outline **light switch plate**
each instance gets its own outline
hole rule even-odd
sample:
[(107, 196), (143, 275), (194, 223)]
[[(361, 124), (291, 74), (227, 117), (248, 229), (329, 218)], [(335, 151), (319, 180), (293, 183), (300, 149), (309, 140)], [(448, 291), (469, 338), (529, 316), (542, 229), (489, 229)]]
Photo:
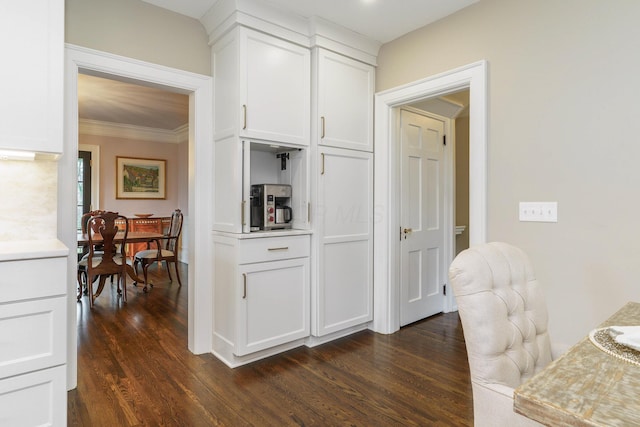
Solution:
[(558, 222), (557, 206), (557, 202), (519, 202), (519, 220), (523, 222)]

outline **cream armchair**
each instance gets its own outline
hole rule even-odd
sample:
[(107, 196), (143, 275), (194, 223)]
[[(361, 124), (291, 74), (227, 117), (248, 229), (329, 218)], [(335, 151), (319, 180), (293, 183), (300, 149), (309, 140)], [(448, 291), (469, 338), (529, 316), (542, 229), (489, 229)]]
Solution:
[(464, 333), (470, 369), (473, 395), (475, 425), (481, 427), (541, 426), (539, 424), (513, 411), (513, 390), (551, 362), (552, 357), (547, 327), (547, 312), (544, 297), (525, 253), (516, 247), (503, 243), (495, 242), (470, 248), (460, 253), (451, 264), (449, 276), (457, 302)]

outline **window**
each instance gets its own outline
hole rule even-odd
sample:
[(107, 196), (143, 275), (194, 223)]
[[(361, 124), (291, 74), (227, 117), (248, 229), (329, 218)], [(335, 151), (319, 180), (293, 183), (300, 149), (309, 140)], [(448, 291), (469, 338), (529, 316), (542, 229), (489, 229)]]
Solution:
[(91, 152), (87, 151), (79, 151), (78, 155), (77, 170), (78, 187), (77, 188), (77, 230), (80, 231), (81, 229), (80, 221), (83, 214), (91, 210)]

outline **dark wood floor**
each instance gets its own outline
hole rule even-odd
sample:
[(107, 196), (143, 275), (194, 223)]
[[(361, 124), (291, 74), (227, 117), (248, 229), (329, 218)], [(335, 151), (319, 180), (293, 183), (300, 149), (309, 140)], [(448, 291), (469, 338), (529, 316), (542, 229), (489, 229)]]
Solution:
[(91, 310), (86, 296), (78, 306), (78, 389), (68, 392), (68, 426), (250, 426), (384, 426), (403, 425), (426, 426), (468, 426), (473, 424), (471, 389), (462, 331), (457, 313), (441, 314), (403, 328), (395, 334), (383, 335), (365, 331), (312, 349), (304, 347), (235, 369), (229, 368), (210, 354), (195, 356), (187, 350), (187, 301), (186, 266), (181, 265), (184, 286), (169, 283), (165, 275), (154, 276), (155, 287), (147, 294), (128, 284), (128, 303), (122, 305), (107, 287)]

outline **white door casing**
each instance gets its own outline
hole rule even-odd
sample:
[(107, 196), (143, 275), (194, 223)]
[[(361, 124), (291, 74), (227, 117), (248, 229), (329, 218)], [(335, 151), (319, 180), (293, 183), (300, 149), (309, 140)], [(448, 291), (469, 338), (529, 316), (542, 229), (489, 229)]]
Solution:
[[(211, 165), (213, 161), (212, 144), (212, 81), (211, 77), (68, 44), (65, 49), (64, 152), (58, 162), (58, 231), (60, 240), (69, 248), (77, 246), (75, 202), (77, 182), (78, 123), (77, 82), (79, 72), (120, 77), (189, 94), (189, 215), (191, 219), (188, 234), (189, 249), (188, 278), (188, 349), (197, 354), (210, 352), (212, 348), (212, 291), (209, 285), (212, 281), (211, 262), (211, 244), (209, 222), (212, 213), (210, 185), (213, 177)], [(68, 256), (68, 298), (67, 389), (75, 389), (77, 381), (76, 273), (77, 261), (76, 256)]]
[(400, 279), (400, 326), (405, 325), (443, 311), (444, 307), (444, 296), (443, 285), (446, 280), (446, 270), (445, 235), (447, 231), (445, 217), (445, 199), (445, 151), (444, 138), (446, 124), (444, 120), (434, 118), (402, 108), (400, 115), (401, 201), (400, 209), (401, 225), (400, 232), (401, 262)]
[[(398, 230), (400, 226), (399, 207), (399, 185), (399, 157), (397, 153), (397, 138), (398, 108), (426, 98), (435, 97), (469, 88), (470, 96), (470, 128), (469, 141), (470, 159), (469, 218), (470, 246), (486, 242), (487, 151), (487, 62), (483, 60), (375, 94), (375, 170), (374, 187), (375, 191), (374, 252), (374, 317), (371, 329), (380, 333), (392, 333), (400, 329), (399, 250)], [(445, 311), (455, 310), (455, 300), (449, 292), (445, 299)]]

